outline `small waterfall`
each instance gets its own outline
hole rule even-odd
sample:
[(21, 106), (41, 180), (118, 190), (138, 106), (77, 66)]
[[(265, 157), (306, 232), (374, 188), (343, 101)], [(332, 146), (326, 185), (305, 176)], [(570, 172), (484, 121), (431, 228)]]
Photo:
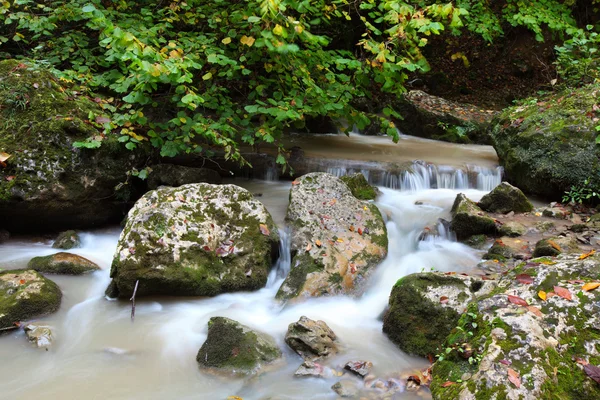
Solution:
[(477, 180), (477, 184), (476, 188), (480, 190), (486, 191), (490, 191), (500, 184), (502, 181), (503, 169), (502, 167), (498, 167), (493, 170), (476, 166), (472, 166), (472, 170), (476, 172)]
[(276, 285), (280, 285), (282, 280), (287, 276), (291, 268), (291, 244), (289, 232), (285, 229), (279, 229), (280, 240), (279, 245), (279, 257), (275, 265), (269, 274), (266, 286), (268, 289)]
[(277, 165), (272, 165), (268, 167), (267, 166), (265, 173), (264, 180), (269, 181), (278, 181), (279, 179), (279, 169)]

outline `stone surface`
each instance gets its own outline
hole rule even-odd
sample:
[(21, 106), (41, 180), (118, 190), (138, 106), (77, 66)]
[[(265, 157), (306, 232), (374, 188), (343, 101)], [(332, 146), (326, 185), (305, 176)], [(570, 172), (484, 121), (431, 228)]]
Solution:
[(600, 183), (600, 147), (595, 143), (597, 122), (588, 116), (594, 113), (600, 91), (600, 85), (594, 84), (580, 88), (553, 92), (541, 98), (506, 109), (494, 122), (491, 132), (493, 145), (504, 168), (507, 180), (527, 193), (535, 194), (558, 199), (573, 186), (581, 185), (588, 178), (592, 187), (598, 187)]
[(60, 249), (67, 250), (80, 247), (81, 245), (81, 240), (78, 233), (73, 230), (69, 230), (63, 232), (58, 235), (53, 244), (52, 247), (56, 249)]
[(354, 173), (356, 174), (342, 176), (340, 179), (348, 186), (352, 193), (355, 197), (361, 200), (373, 200), (379, 195), (379, 190), (375, 187), (370, 185), (365, 177), (362, 173)]
[(299, 178), (293, 182), (286, 219), (291, 229), (291, 270), (277, 293), (277, 298), (283, 300), (299, 298), (345, 294), (359, 296), (363, 291), (368, 278), (374, 268), (386, 256), (388, 243), (386, 227), (380, 212), (374, 204), (359, 200), (353, 196), (347, 185), (338, 178), (328, 173), (310, 173)]
[[(119, 221), (130, 204), (128, 200), (139, 195), (136, 183), (125, 185), (115, 194), (115, 187), (127, 179), (127, 171), (144, 163), (147, 159), (142, 147), (134, 154), (117, 141), (118, 135), (101, 136), (102, 130), (87, 121), (90, 112), (97, 116), (106, 116), (105, 111), (88, 97), (67, 86), (51, 73), (38, 65), (34, 67), (26, 60), (0, 60), (0, 151), (10, 154), (6, 168), (0, 169), (0, 219), (4, 228), (14, 233), (25, 232), (36, 232), (87, 227)], [(95, 149), (75, 148), (72, 144), (90, 137), (100, 138), (102, 145)], [(28, 99), (25, 107), (18, 106), (20, 100)]]
[(149, 189), (155, 189), (162, 185), (176, 187), (192, 183), (202, 183), (221, 184), (221, 178), (217, 171), (205, 168), (195, 168), (172, 164), (158, 164), (151, 167), (151, 171), (147, 179)]
[(526, 233), (527, 229), (524, 225), (518, 222), (514, 221), (509, 221), (499, 226), (498, 233), (503, 236), (514, 237), (522, 236)]
[(361, 378), (365, 378), (369, 373), (374, 364), (368, 361), (349, 361), (344, 365), (344, 369), (353, 373)]
[(477, 297), (489, 293), (495, 286), (494, 281), (460, 275), (447, 275), (440, 273), (419, 273), (409, 275), (399, 280), (392, 290), (389, 300), (389, 307), (385, 314), (383, 324), (383, 332), (402, 350), (408, 353), (423, 356), (439, 354), (439, 346), (454, 327), (469, 303)]
[(521, 190), (506, 182), (502, 182), (489, 193), (483, 196), (478, 205), (482, 210), (490, 212), (506, 214), (510, 212), (521, 213), (529, 212), (533, 210), (533, 206)]
[(211, 296), (226, 292), (259, 289), (265, 285), (269, 271), (278, 254), (279, 235), (271, 217), (265, 207), (246, 190), (234, 185), (215, 185), (201, 183), (184, 185), (177, 188), (163, 187), (145, 194), (135, 205), (129, 213), (126, 225), (119, 240), (111, 271), (113, 281), (110, 294), (128, 298), (132, 295), (135, 284), (139, 279), (138, 296), (161, 294), (170, 295)]
[(333, 376), (333, 371), (328, 367), (320, 363), (312, 361), (305, 360), (295, 372), (294, 375), (298, 377), (303, 377), (324, 378)]
[(352, 380), (345, 379), (336, 383), (331, 387), (340, 397), (345, 398), (355, 398), (359, 391), (358, 384)]
[(29, 261), (28, 268), (39, 272), (56, 274), (79, 275), (100, 270), (100, 266), (85, 258), (74, 254), (63, 252), (41, 257), (35, 257)]
[(494, 260), (498, 260), (504, 262), (511, 258), (520, 259), (525, 259), (531, 257), (530, 243), (523, 239), (506, 237), (497, 238), (492, 246), (484, 256), (483, 259)]
[[(597, 326), (600, 291), (582, 291), (582, 282), (596, 281), (600, 276), (600, 256), (594, 255), (581, 261), (577, 255), (562, 255), (555, 259), (540, 258), (521, 263), (498, 282), (497, 289), (473, 302), (458, 323), (459, 327), (448, 336), (443, 347), (452, 349), (444, 358), (434, 364), (431, 387), (434, 399), (444, 400), (465, 399), (600, 399), (600, 386), (585, 374), (579, 358), (596, 365), (600, 364), (599, 339)], [(456, 350), (467, 345), (472, 348), (475, 362), (470, 362)], [(509, 381), (509, 372), (518, 377), (521, 384), (517, 386)], [(537, 294), (541, 291), (548, 293), (545, 301)], [(530, 275), (530, 283), (524, 283), (522, 275)], [(468, 380), (460, 381), (465, 374), (471, 375)], [(452, 385), (443, 387), (447, 381), (456, 382)], [(560, 296), (558, 287), (567, 292)]]
[(26, 335), (29, 341), (39, 348), (47, 348), (51, 346), (54, 339), (52, 333), (52, 329), (50, 326), (38, 323), (30, 323), (25, 326), (24, 329)]
[(535, 248), (533, 252), (533, 257), (556, 256), (562, 253), (574, 253), (580, 251), (576, 240), (570, 237), (557, 237), (546, 238), (541, 240), (536, 243)]
[(198, 353), (196, 359), (201, 368), (226, 374), (239, 375), (255, 374), (268, 365), (280, 358), (282, 354), (273, 338), (263, 333), (259, 332), (228, 318), (222, 317), (212, 317), (208, 324), (208, 336)]
[(62, 294), (58, 286), (52, 281), (44, 277), (36, 271), (30, 270), (9, 270), (7, 271), (0, 271), (0, 329), (13, 326), (14, 323), (55, 312), (60, 306)]
[(323, 359), (335, 354), (338, 352), (339, 343), (335, 334), (327, 325), (324, 321), (315, 321), (303, 316), (298, 321), (290, 324), (285, 337), (285, 343), (305, 360), (313, 361)]
[(464, 194), (460, 193), (456, 198), (451, 211), (452, 218), (451, 225), (452, 230), (456, 233), (458, 240), (464, 240), (474, 235), (487, 234), (495, 234), (497, 229), (494, 219), (485, 214), (477, 205), (476, 203), (467, 198)]

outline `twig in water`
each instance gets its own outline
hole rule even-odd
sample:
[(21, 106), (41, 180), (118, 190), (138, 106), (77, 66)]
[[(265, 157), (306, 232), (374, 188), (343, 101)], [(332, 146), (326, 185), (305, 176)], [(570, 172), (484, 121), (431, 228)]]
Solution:
[(133, 323), (135, 316), (135, 299), (136, 293), (138, 288), (139, 280), (137, 280), (135, 285), (132, 297), (131, 296), (130, 301), (132, 301), (132, 304), (131, 319)]

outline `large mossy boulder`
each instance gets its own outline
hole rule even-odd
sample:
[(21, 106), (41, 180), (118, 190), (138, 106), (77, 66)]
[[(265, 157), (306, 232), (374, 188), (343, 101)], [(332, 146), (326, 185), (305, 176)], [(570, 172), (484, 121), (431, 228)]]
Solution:
[(53, 248), (58, 249), (69, 250), (75, 248), (81, 247), (81, 239), (79, 235), (76, 231), (72, 230), (68, 230), (60, 233), (55, 240), (52, 246)]
[(360, 295), (364, 289), (367, 279), (376, 265), (386, 256), (388, 241), (386, 227), (380, 212), (374, 204), (356, 198), (345, 183), (331, 174), (323, 173), (310, 173), (299, 178), (293, 182), (286, 219), (291, 229), (291, 270), (277, 293), (277, 298), (284, 300), (299, 298), (345, 294), (350, 295)]
[(490, 212), (506, 214), (510, 212), (521, 213), (529, 212), (533, 210), (533, 206), (521, 190), (513, 186), (506, 182), (502, 182), (489, 193), (483, 196), (478, 205), (482, 210)]
[(600, 85), (594, 84), (585, 87), (553, 93), (542, 98), (525, 101), (520, 105), (506, 109), (496, 120), (491, 133), (493, 145), (504, 168), (507, 180), (528, 193), (559, 199), (572, 186), (582, 185), (587, 178), (593, 187), (600, 187), (600, 147), (595, 143), (597, 120), (598, 115), (596, 109), (600, 92)]
[[(600, 279), (600, 256), (594, 255), (581, 261), (577, 255), (561, 256), (551, 261), (546, 258), (530, 260), (522, 263), (502, 277), (494, 291), (470, 304), (467, 312), (462, 315), (455, 330), (447, 337), (443, 347), (450, 350), (433, 365), (431, 388), (434, 399), (442, 400), (475, 399), (567, 399), (590, 400), (600, 398), (600, 386), (584, 370), (584, 364), (600, 365), (600, 354), (598, 350), (600, 322), (598, 310), (600, 290), (584, 291), (582, 284)], [(467, 358), (461, 350), (469, 349)]]
[(399, 280), (392, 290), (389, 300), (389, 307), (384, 316), (383, 331), (400, 349), (410, 354), (425, 356), (438, 354), (442, 343), (455, 326), (468, 304), (478, 296), (488, 293), (495, 287), (494, 281), (485, 281), (479, 278), (460, 275), (445, 275), (441, 273), (419, 273), (409, 275)]
[(208, 323), (208, 337), (199, 350), (196, 358), (200, 368), (214, 372), (235, 375), (247, 375), (256, 373), (266, 366), (272, 363), (281, 357), (282, 353), (272, 337), (257, 331), (228, 318), (222, 317), (212, 317)]
[[(90, 119), (90, 115), (105, 119), (107, 114), (96, 102), (80, 92), (65, 85), (50, 72), (37, 64), (14, 60), (0, 61), (0, 151), (9, 154), (5, 168), (0, 168), (0, 218), (3, 227), (12, 232), (25, 232), (85, 227), (119, 221), (129, 206), (128, 199), (135, 195), (134, 184), (124, 185), (124, 189), (115, 194), (115, 186), (127, 179), (126, 172), (138, 164), (138, 160), (117, 141), (118, 135), (102, 135), (101, 125)], [(96, 149), (75, 148), (73, 143), (86, 140), (91, 136), (103, 141), (101, 147)]]
[(451, 225), (451, 229), (456, 233), (458, 240), (465, 240), (475, 235), (483, 235), (496, 234), (497, 228), (494, 219), (485, 214), (477, 205), (476, 203), (466, 197), (463, 193), (457, 195), (451, 211), (452, 218)]
[(404, 95), (396, 107), (403, 116), (402, 120), (397, 121), (398, 126), (403, 132), (422, 137), (452, 142), (490, 144), (490, 140), (487, 131), (496, 112), (491, 110), (483, 110), (479, 107), (469, 104), (458, 103), (434, 96), (419, 90), (413, 90)]
[(36, 271), (30, 270), (10, 270), (6, 271), (0, 271), (0, 329), (11, 327), (14, 323), (45, 315), (57, 311), (61, 304), (62, 294), (58, 286), (52, 281), (44, 277)]
[(39, 272), (55, 274), (78, 275), (94, 272), (100, 270), (99, 266), (93, 262), (81, 256), (75, 254), (64, 252), (58, 253), (46, 256), (35, 257), (30, 260), (28, 264), (28, 268)]
[(162, 294), (167, 295), (212, 296), (226, 292), (259, 289), (265, 285), (269, 271), (278, 254), (279, 235), (271, 216), (263, 205), (246, 190), (234, 185), (217, 185), (200, 183), (184, 185), (176, 188), (164, 186), (145, 194), (129, 212), (125, 227), (121, 234), (112, 264), (110, 294), (128, 298), (132, 295), (134, 287), (139, 279), (138, 296)]

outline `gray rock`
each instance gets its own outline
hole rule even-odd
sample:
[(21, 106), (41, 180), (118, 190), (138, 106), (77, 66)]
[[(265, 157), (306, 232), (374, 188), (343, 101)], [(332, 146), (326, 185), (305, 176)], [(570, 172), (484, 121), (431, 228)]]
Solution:
[(474, 235), (487, 234), (492, 234), (496, 233), (497, 229), (495, 221), (484, 213), (474, 202), (467, 198), (464, 194), (460, 193), (456, 198), (451, 211), (452, 218), (451, 227), (456, 234), (459, 240), (464, 240)]
[(513, 186), (506, 182), (503, 182), (483, 197), (478, 204), (481, 209), (490, 212), (506, 214), (510, 212), (521, 213), (533, 211), (533, 206), (521, 190)]
[(341, 380), (333, 385), (331, 388), (342, 398), (352, 398), (358, 395), (359, 389), (358, 385), (355, 381), (351, 380)]
[(324, 321), (315, 321), (303, 316), (297, 322), (291, 323), (285, 336), (285, 341), (287, 345), (304, 359), (312, 361), (326, 358), (338, 352), (339, 343), (335, 334), (327, 325)]
[(47, 348), (51, 346), (54, 339), (53, 336), (51, 327), (49, 326), (37, 323), (30, 323), (23, 328), (29, 341), (36, 345), (36, 347), (41, 348)]
[(329, 377), (333, 376), (333, 371), (328, 367), (316, 362), (305, 360), (301, 365), (295, 372), (294, 375), (298, 377), (311, 377), (322, 378)]
[(98, 265), (87, 259), (78, 255), (64, 252), (54, 254), (40, 257), (35, 257), (29, 261), (28, 268), (40, 272), (56, 274), (79, 275), (100, 270)]
[(80, 247), (81, 242), (80, 238), (77, 232), (73, 230), (69, 230), (59, 234), (55, 240), (52, 246), (54, 248), (67, 250)]
[(499, 228), (498, 233), (503, 236), (514, 237), (521, 236), (525, 234), (527, 229), (524, 225), (514, 221), (510, 221), (505, 223)]
[(246, 190), (235, 185), (215, 185), (200, 183), (173, 188), (163, 186), (147, 193), (138, 201), (129, 213), (126, 225), (119, 240), (111, 271), (113, 283), (110, 294), (127, 298), (132, 295), (135, 284), (139, 280), (137, 296), (164, 294), (169, 295), (212, 296), (226, 292), (246, 290), (257, 290), (265, 285), (269, 271), (278, 254), (279, 235), (271, 216), (263, 205)]
[(353, 373), (362, 378), (365, 378), (369, 373), (374, 364), (368, 361), (350, 361), (344, 365), (344, 369), (349, 371)]

